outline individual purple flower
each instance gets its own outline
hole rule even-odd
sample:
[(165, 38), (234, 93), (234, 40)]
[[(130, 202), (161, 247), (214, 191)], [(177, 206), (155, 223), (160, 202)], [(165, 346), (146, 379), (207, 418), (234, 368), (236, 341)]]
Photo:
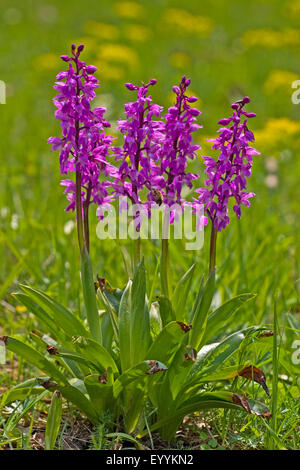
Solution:
[(203, 204), (207, 215), (211, 219), (214, 226), (219, 232), (228, 225), (230, 220), (228, 214), (228, 201), (232, 197), (236, 200), (233, 209), (239, 219), (241, 215), (241, 205), (250, 207), (250, 200), (255, 194), (251, 192), (246, 192), (247, 178), (251, 176), (251, 172), (253, 160), (253, 155), (259, 155), (258, 151), (249, 145), (249, 142), (254, 142), (254, 136), (247, 126), (247, 119), (257, 116), (256, 114), (247, 112), (242, 108), (251, 101), (246, 95), (242, 100), (232, 104), (233, 115), (228, 118), (221, 119), (218, 123), (222, 126), (219, 130), (220, 135), (215, 139), (207, 139), (214, 144), (212, 148), (218, 150), (220, 153), (217, 161), (210, 157), (204, 157), (205, 171), (208, 177), (204, 183), (206, 187), (195, 190), (199, 195), (196, 203)]
[(130, 83), (125, 84), (128, 90), (138, 93), (136, 101), (130, 102), (125, 105), (125, 111), (126, 119), (118, 121), (118, 128), (124, 136), (124, 144), (120, 147), (112, 147), (115, 159), (121, 162), (119, 169), (118, 176), (112, 185), (117, 196), (126, 196), (135, 204), (144, 204), (148, 208), (149, 205), (147, 201), (142, 202), (141, 197), (141, 190), (146, 189), (151, 193), (152, 189), (159, 188), (163, 180), (160, 174), (160, 169), (158, 163), (160, 152), (160, 144), (163, 137), (163, 124), (159, 119), (162, 111), (162, 107), (152, 103), (152, 99), (148, 92), (150, 86), (155, 85), (156, 79), (151, 79), (148, 84), (143, 84), (140, 87)]
[(99, 181), (101, 173), (107, 178), (113, 178), (117, 170), (107, 162), (106, 157), (113, 138), (106, 135), (105, 131), (110, 125), (104, 117), (106, 109), (102, 107), (91, 109), (90, 103), (96, 96), (95, 90), (100, 84), (94, 76), (96, 69), (93, 65), (88, 65), (79, 58), (84, 46), (80, 45), (77, 49), (74, 43), (71, 49), (71, 56), (65, 55), (61, 56), (62, 60), (68, 64), (68, 70), (59, 73), (54, 87), (58, 92), (54, 99), (54, 103), (56, 107), (55, 117), (61, 121), (62, 137), (49, 137), (48, 142), (52, 144), (51, 150), (60, 150), (60, 166), (61, 174), (76, 173), (76, 183), (70, 179), (64, 179), (61, 183), (65, 188), (69, 204), (65, 210), (76, 210), (76, 194), (81, 193), (81, 209), (87, 211), (90, 204), (94, 203), (100, 206), (107, 203), (112, 199), (108, 193), (109, 181)]
[(188, 159), (194, 159), (197, 150), (202, 147), (193, 143), (193, 138), (192, 133), (203, 127), (196, 123), (198, 117), (201, 113), (198, 109), (191, 106), (191, 104), (197, 101), (196, 97), (186, 95), (187, 89), (191, 81), (184, 76), (178, 86), (173, 86), (173, 91), (176, 96), (176, 101), (174, 105), (168, 109), (168, 112), (165, 116), (164, 137), (161, 150), (161, 172), (164, 177), (164, 202), (170, 206), (175, 203), (182, 205), (181, 191), (184, 185), (192, 189), (192, 181), (198, 178), (198, 174), (188, 173), (186, 170)]

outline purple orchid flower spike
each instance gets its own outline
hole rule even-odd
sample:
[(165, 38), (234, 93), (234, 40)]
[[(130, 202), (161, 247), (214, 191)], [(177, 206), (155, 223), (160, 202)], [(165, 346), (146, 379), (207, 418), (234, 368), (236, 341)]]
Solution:
[[(112, 147), (115, 159), (121, 162), (119, 169), (118, 175), (112, 185), (114, 189), (115, 196), (125, 196), (129, 198), (133, 204), (138, 204), (142, 206), (146, 213), (150, 216), (151, 210), (151, 196), (146, 201), (142, 201), (142, 191), (145, 190), (151, 195), (153, 190), (160, 187), (163, 182), (163, 178), (160, 174), (160, 170), (158, 162), (159, 158), (161, 141), (163, 137), (163, 124), (159, 119), (162, 111), (162, 107), (156, 104), (152, 103), (152, 98), (149, 94), (149, 87), (156, 84), (156, 79), (151, 79), (148, 83), (141, 86), (137, 86), (131, 83), (125, 83), (127, 89), (137, 93), (137, 97), (136, 101), (130, 102), (125, 105), (125, 111), (126, 119), (118, 121), (118, 128), (124, 136), (124, 144), (120, 147)], [(135, 264), (140, 261), (140, 249), (135, 247)], [(137, 212), (135, 219), (138, 231), (140, 212)], [(139, 240), (137, 240), (135, 246), (137, 247)]]
[(141, 190), (146, 189), (151, 192), (152, 188), (159, 188), (163, 179), (159, 173), (159, 169), (157, 163), (159, 157), (160, 143), (163, 137), (163, 123), (159, 120), (153, 118), (159, 118), (163, 108), (156, 104), (152, 103), (152, 97), (148, 94), (149, 87), (156, 84), (156, 79), (151, 79), (148, 84), (144, 84), (140, 87), (130, 83), (125, 84), (128, 90), (137, 92), (137, 100), (126, 104), (125, 109), (126, 120), (118, 120), (118, 128), (124, 136), (124, 142), (122, 147), (111, 147), (114, 153), (115, 159), (121, 161), (118, 177), (114, 184), (115, 193), (119, 196), (123, 195), (127, 196), (132, 202), (142, 204), (140, 194)]
[(234, 198), (235, 202), (233, 209), (239, 219), (241, 215), (241, 206), (250, 207), (250, 198), (255, 197), (254, 193), (246, 191), (247, 180), (251, 175), (253, 159), (253, 155), (259, 155), (259, 152), (248, 144), (254, 142), (254, 135), (248, 128), (247, 122), (249, 118), (253, 118), (257, 114), (244, 111), (244, 106), (251, 101), (247, 96), (232, 105), (233, 115), (227, 118), (222, 119), (217, 123), (223, 126), (219, 130), (220, 135), (215, 139), (209, 139), (213, 144), (212, 148), (221, 151), (217, 161), (210, 157), (204, 157), (205, 171), (208, 176), (204, 184), (207, 188), (201, 188), (196, 191), (199, 195), (197, 202), (203, 204), (207, 215), (212, 222), (211, 255), (210, 269), (213, 269), (215, 265), (215, 246), (217, 233), (224, 229), (230, 222), (228, 207), (229, 198)]
[[(71, 56), (65, 55), (61, 56), (62, 60), (68, 64), (68, 70), (58, 74), (54, 88), (59, 92), (53, 101), (56, 107), (55, 117), (61, 121), (62, 137), (49, 137), (48, 142), (52, 144), (51, 150), (60, 150), (60, 168), (62, 174), (76, 173), (76, 181), (65, 179), (61, 182), (65, 189), (69, 203), (66, 210), (77, 210), (77, 221), (79, 245), (81, 251), (84, 243), (89, 250), (88, 217), (88, 211), (91, 203), (95, 203), (99, 208), (113, 200), (108, 191), (109, 183), (107, 179), (113, 179), (117, 171), (106, 159), (113, 138), (106, 135), (105, 129), (111, 126), (104, 117), (106, 109), (102, 107), (98, 107), (92, 110), (90, 104), (96, 96), (95, 89), (100, 85), (94, 74), (97, 69), (92, 65), (88, 65), (79, 59), (84, 46), (80, 44), (77, 49), (74, 43), (71, 49)], [(106, 181), (100, 182), (99, 178), (102, 173), (106, 177)]]
[(181, 191), (184, 185), (192, 188), (192, 181), (198, 178), (199, 174), (187, 173), (186, 170), (188, 159), (194, 159), (197, 151), (202, 147), (193, 143), (192, 133), (203, 127), (196, 123), (198, 117), (201, 113), (197, 108), (191, 107), (191, 104), (196, 102), (197, 98), (193, 96), (187, 96), (186, 92), (191, 80), (184, 76), (178, 86), (173, 86), (173, 91), (177, 97), (174, 106), (170, 107), (165, 117), (164, 139), (161, 151), (161, 173), (165, 175), (164, 194), (164, 202), (170, 206), (175, 203), (182, 205)]

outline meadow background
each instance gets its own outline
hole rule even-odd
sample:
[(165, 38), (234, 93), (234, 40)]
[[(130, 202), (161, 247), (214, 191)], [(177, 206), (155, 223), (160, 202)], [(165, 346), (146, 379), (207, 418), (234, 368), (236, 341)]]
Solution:
[[(218, 120), (230, 114), (230, 103), (246, 95), (252, 98), (247, 110), (257, 112), (257, 118), (250, 121), (256, 137), (256, 147), (261, 153), (255, 160), (248, 189), (257, 193), (249, 209), (243, 209), (240, 223), (233, 215), (231, 225), (219, 236), (217, 257), (221, 281), (216, 302), (242, 292), (254, 292), (258, 294), (254, 301), (240, 311), (233, 328), (250, 324), (264, 324), (272, 326), (275, 302), (280, 321), (282, 352), (280, 370), (278, 417), (281, 428), (277, 433), (284, 444), (295, 449), (299, 430), (296, 417), (299, 412), (299, 367), (291, 362), (292, 345), (299, 329), (299, 250), (300, 107), (291, 102), (292, 82), (300, 78), (300, 0), (254, 0), (250, 2), (237, 0), (191, 0), (185, 5), (179, 0), (100, 1), (42, 0), (1, 0), (0, 25), (0, 77), (7, 85), (6, 105), (0, 105), (1, 115), (0, 137), (1, 145), (0, 184), (0, 333), (26, 336), (34, 326), (33, 317), (10, 297), (21, 281), (47, 292), (80, 314), (81, 304), (80, 292), (79, 261), (73, 214), (64, 212), (66, 202), (60, 182), (58, 154), (49, 152), (48, 136), (59, 135), (59, 123), (54, 119), (53, 88), (56, 73), (66, 67), (58, 56), (69, 53), (71, 42), (86, 44), (83, 59), (99, 67), (96, 75), (100, 82), (97, 104), (107, 106), (109, 119), (114, 122), (122, 116), (124, 103), (131, 99), (130, 93), (124, 86), (124, 82), (140, 83), (154, 77), (159, 81), (152, 91), (153, 100), (167, 108), (172, 102), (172, 85), (177, 84), (184, 73), (192, 79), (191, 90), (199, 99), (200, 122), (203, 126), (197, 137), (202, 149), (192, 167), (200, 173), (204, 172), (200, 155), (213, 155), (205, 139), (215, 135)], [(117, 249), (118, 241), (97, 241), (95, 231), (96, 218), (94, 214), (92, 225), (92, 257), (96, 272), (107, 279), (111, 285), (121, 287), (126, 284), (129, 269), (124, 261), (130, 252), (130, 244), (122, 243), (123, 250)], [(170, 247), (174, 283), (196, 259), (199, 263), (199, 278), (202, 271), (207, 269), (208, 235), (204, 248), (198, 252), (184, 251), (181, 241), (172, 242)], [(248, 447), (262, 446), (266, 427), (252, 418), (242, 416), (235, 423), (236, 440)], [(31, 372), (26, 365), (10, 358), (10, 366), (0, 366), (0, 392), (21, 378), (29, 377)], [(153, 276), (160, 248), (154, 241), (144, 241), (143, 250), (149, 279)], [(267, 364), (267, 377), (270, 386), (272, 378), (272, 368)]]

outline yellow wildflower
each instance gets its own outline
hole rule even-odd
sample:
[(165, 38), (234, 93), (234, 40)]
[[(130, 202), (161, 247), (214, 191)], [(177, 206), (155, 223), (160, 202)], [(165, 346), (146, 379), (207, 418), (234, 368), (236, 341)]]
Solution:
[(135, 18), (143, 16), (144, 10), (143, 6), (135, 2), (131, 1), (126, 1), (122, 2), (119, 2), (114, 5), (114, 9), (117, 15), (121, 17), (130, 18), (135, 19)]
[(185, 10), (172, 8), (167, 10), (166, 11), (163, 17), (163, 22), (172, 27), (177, 29), (175, 30), (182, 34), (193, 35), (197, 35), (203, 37), (207, 37), (211, 32), (213, 28), (213, 22), (211, 18), (197, 15), (195, 15)]
[(108, 61), (126, 64), (132, 67), (136, 67), (139, 61), (136, 52), (131, 48), (125, 45), (119, 44), (113, 44), (109, 43), (99, 47), (98, 58), (101, 60), (106, 60)]
[(243, 36), (242, 41), (246, 47), (256, 46), (260, 46), (268, 48), (279, 48), (287, 46), (300, 46), (300, 31), (295, 29), (287, 28), (278, 31), (268, 28), (262, 28), (264, 29), (250, 30), (246, 31)]
[(23, 313), (27, 311), (27, 308), (25, 306), (21, 305), (17, 305), (16, 307), (16, 311), (19, 313)]
[(125, 29), (125, 35), (129, 40), (143, 42), (147, 41), (151, 35), (151, 30), (142, 25), (128, 25)]
[(296, 16), (300, 14), (300, 0), (291, 0), (288, 4), (288, 9), (292, 16)]
[(37, 57), (34, 61), (34, 66), (36, 70), (50, 70), (57, 69), (60, 64), (59, 59), (56, 54), (51, 53), (47, 53)]
[(275, 92), (281, 89), (285, 90), (289, 95), (291, 92), (291, 86), (292, 82), (298, 79), (300, 77), (298, 75), (292, 72), (284, 70), (273, 70), (270, 74), (265, 83), (263, 87), (264, 91), (267, 95), (271, 95)]
[(112, 81), (116, 81), (122, 78), (123, 77), (125, 72), (123, 68), (119, 66), (115, 65), (113, 65), (105, 61), (101, 60), (101, 62), (94, 64), (97, 66), (100, 79), (103, 79)]
[(264, 128), (255, 131), (255, 137), (258, 148), (260, 145), (264, 148), (271, 148), (281, 143), (289, 142), (292, 137), (300, 136), (300, 122), (289, 119), (289, 118), (284, 117), (282, 118), (273, 118), (268, 120)]
[(94, 21), (89, 21), (84, 25), (84, 29), (86, 33), (98, 37), (102, 39), (111, 40), (118, 39), (119, 37), (119, 28), (116, 26), (112, 24), (103, 23)]

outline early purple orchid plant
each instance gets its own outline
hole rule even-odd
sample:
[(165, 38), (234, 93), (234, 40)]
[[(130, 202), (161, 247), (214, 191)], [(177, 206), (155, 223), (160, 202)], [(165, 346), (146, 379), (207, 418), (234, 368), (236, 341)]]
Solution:
[[(66, 210), (75, 210), (81, 262), (81, 276), (87, 323), (43, 292), (21, 284), (22, 294), (15, 294), (46, 328), (46, 335), (36, 335), (38, 348), (10, 337), (2, 337), (8, 350), (23, 357), (43, 372), (43, 376), (25, 382), (24, 387), (42, 386), (51, 391), (58, 391), (84, 413), (93, 424), (98, 425), (104, 413), (110, 412), (113, 420), (122, 422), (127, 432), (144, 435), (157, 428), (163, 438), (170, 441), (186, 415), (195, 411), (217, 408), (242, 410), (269, 418), (270, 414), (263, 404), (219, 387), (220, 382), (240, 377), (258, 382), (268, 394), (264, 373), (249, 363), (240, 352), (259, 338), (264, 327), (247, 327), (216, 342), (211, 342), (224, 326), (224, 322), (255, 295), (244, 293), (230, 299), (213, 311), (211, 304), (215, 291), (216, 237), (229, 224), (228, 205), (230, 199), (234, 200), (234, 211), (239, 219), (242, 205), (249, 206), (254, 194), (246, 190), (247, 178), (251, 175), (252, 159), (258, 152), (248, 144), (254, 141), (253, 133), (247, 128), (247, 120), (255, 115), (244, 110), (248, 97), (232, 105), (233, 115), (219, 121), (221, 127), (219, 136), (211, 141), (219, 154), (218, 158), (203, 157), (207, 177), (204, 188), (196, 189), (198, 197), (191, 201), (183, 200), (182, 190), (185, 186), (192, 189), (199, 176), (188, 172), (188, 161), (195, 158), (200, 147), (192, 137), (201, 127), (196, 121), (201, 112), (193, 106), (197, 99), (186, 92), (191, 81), (184, 76), (178, 86), (174, 86), (175, 102), (164, 116), (162, 107), (152, 102), (149, 90), (156, 82), (155, 78), (140, 86), (126, 82), (127, 89), (137, 94), (137, 98), (125, 105), (125, 118), (117, 123), (124, 140), (121, 146), (113, 146), (113, 138), (106, 133), (110, 125), (105, 118), (105, 107), (90, 107), (99, 84), (95, 76), (96, 68), (79, 59), (84, 45), (76, 47), (73, 43), (70, 55), (61, 56), (69, 69), (58, 74), (54, 89), (59, 93), (53, 100), (57, 109), (55, 115), (61, 124), (62, 136), (49, 138), (53, 150), (59, 150), (61, 174), (70, 176), (62, 181), (69, 203)], [(168, 209), (175, 204), (194, 208), (203, 205), (211, 226), (209, 275), (205, 284), (201, 282), (191, 310), (187, 301), (195, 265), (188, 269), (173, 291), (169, 285), (168, 239), (162, 239), (161, 262), (161, 295), (150, 305), (155, 311), (155, 327), (152, 331), (149, 303), (146, 294), (146, 273), (138, 242), (134, 250), (135, 275), (122, 290), (108, 289), (105, 280), (99, 278), (95, 281), (89, 254), (89, 207), (95, 203), (100, 218), (104, 207), (120, 196), (127, 196), (132, 203), (142, 205), (150, 217), (153, 204), (165, 202)], [(100, 314), (97, 301), (102, 302)], [(203, 382), (211, 385), (204, 389)], [(152, 377), (158, 373), (159, 380)]]
[[(62, 60), (68, 64), (68, 70), (58, 74), (54, 88), (58, 91), (58, 95), (53, 99), (56, 107), (55, 117), (60, 120), (62, 131), (62, 137), (50, 137), (48, 142), (52, 144), (52, 150), (60, 150), (60, 166), (62, 174), (75, 173), (75, 182), (70, 179), (65, 179), (60, 183), (65, 187), (69, 204), (66, 210), (76, 210), (77, 231), (82, 267), (82, 277), (83, 289), (88, 319), (92, 335), (96, 340), (101, 340), (101, 333), (98, 318), (98, 311), (93, 284), (93, 274), (89, 254), (89, 210), (91, 202), (96, 204), (100, 210), (104, 205), (112, 201), (112, 196), (107, 192), (110, 185), (108, 179), (115, 177), (117, 171), (115, 167), (107, 162), (108, 151), (113, 139), (105, 133), (105, 129), (111, 126), (104, 116), (106, 109), (102, 107), (91, 109), (90, 103), (96, 96), (95, 89), (100, 85), (94, 74), (97, 68), (80, 60), (80, 55), (85, 46), (72, 44), (70, 56), (66, 55), (61, 56)], [(106, 178), (102, 183), (99, 178), (101, 174)]]

